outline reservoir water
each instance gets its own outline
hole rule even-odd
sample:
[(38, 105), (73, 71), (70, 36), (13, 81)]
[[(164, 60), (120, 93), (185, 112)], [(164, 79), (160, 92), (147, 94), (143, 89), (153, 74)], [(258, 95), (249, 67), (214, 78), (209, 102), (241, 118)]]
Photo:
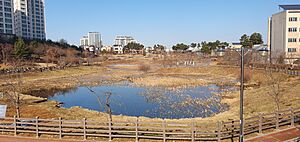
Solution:
[[(79, 106), (83, 108), (105, 112), (107, 108), (105, 106), (109, 94), (111, 94), (109, 100), (110, 109), (114, 115), (139, 116), (143, 116), (153, 118), (170, 118), (174, 119), (183, 118), (208, 117), (220, 112), (225, 111), (228, 107), (224, 104), (220, 104), (221, 98), (218, 94), (219, 94), (229, 89), (227, 88), (223, 88), (213, 85), (177, 89), (163, 88), (151, 88), (139, 87), (132, 85), (129, 83), (123, 83), (119, 84), (91, 87), (89, 89), (86, 87), (79, 87), (75, 89), (55, 93), (55, 95), (48, 98), (50, 100), (55, 100), (63, 103), (62, 107), (68, 108), (76, 106)], [(98, 97), (101, 102), (99, 104)], [(94, 91), (94, 94), (90, 91)]]

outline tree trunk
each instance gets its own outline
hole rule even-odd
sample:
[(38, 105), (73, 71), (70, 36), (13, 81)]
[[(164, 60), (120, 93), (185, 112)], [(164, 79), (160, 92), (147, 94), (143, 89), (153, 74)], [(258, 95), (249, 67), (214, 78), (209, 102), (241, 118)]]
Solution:
[(109, 102), (111, 94), (112, 93), (108, 93), (107, 97), (106, 98), (106, 110), (109, 116), (110, 123), (111, 121), (112, 123), (112, 112), (110, 106), (110, 100)]
[(20, 97), (17, 93), (15, 105), (16, 111), (16, 117), (19, 118), (20, 118), (20, 105), (19, 107), (20, 103)]

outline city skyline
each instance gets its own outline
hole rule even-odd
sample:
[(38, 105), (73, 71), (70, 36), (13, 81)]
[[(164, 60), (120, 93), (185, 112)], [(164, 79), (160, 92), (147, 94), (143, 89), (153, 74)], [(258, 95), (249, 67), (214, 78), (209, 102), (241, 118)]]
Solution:
[[(112, 45), (116, 35), (127, 35), (135, 37), (139, 41), (147, 46), (152, 46), (155, 44), (163, 44), (169, 47), (177, 43), (186, 43), (218, 40), (230, 42), (234, 42), (238, 41), (241, 35), (245, 33), (249, 35), (254, 32), (262, 33), (265, 43), (267, 39), (268, 19), (273, 14), (280, 11), (278, 5), (283, 4), (295, 4), (299, 1), (293, 0), (281, 0), (277, 1), (271, 0), (262, 1), (258, 0), (243, 2), (237, 0), (225, 1), (198, 1), (194, 0), (184, 1), (180, 0), (152, 1), (142, 1), (130, 0), (125, 2), (114, 0), (110, 1), (104, 0), (99, 1), (93, 0), (89, 0), (89, 3), (85, 3), (79, 0), (72, 0), (74, 6), (66, 10), (67, 4), (71, 3), (71, 0), (60, 1), (56, 0), (46, 1), (47, 32), (48, 38), (54, 40), (58, 40), (62, 38), (66, 39), (69, 43), (79, 45), (79, 39), (85, 33), (91, 31), (96, 31), (101, 33), (103, 41), (103, 45)], [(57, 5), (58, 1), (61, 4)]]

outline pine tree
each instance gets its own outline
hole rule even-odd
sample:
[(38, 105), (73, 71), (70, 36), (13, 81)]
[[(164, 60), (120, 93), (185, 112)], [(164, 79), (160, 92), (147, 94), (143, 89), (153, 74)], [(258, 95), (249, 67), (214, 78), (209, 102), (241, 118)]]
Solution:
[(13, 51), (15, 58), (23, 60), (25, 59), (29, 59), (31, 57), (31, 53), (28, 47), (26, 47), (26, 45), (23, 39), (22, 38), (18, 38), (14, 45), (14, 49)]

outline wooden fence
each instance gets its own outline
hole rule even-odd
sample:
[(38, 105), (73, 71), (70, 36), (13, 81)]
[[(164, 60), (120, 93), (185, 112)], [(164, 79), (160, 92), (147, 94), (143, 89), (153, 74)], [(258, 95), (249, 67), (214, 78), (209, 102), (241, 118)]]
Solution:
[[(109, 140), (113, 140), (113, 138), (126, 138), (138, 141), (142, 139), (157, 140), (167, 141), (168, 140), (199, 141), (220, 141), (224, 139), (232, 139), (239, 136), (239, 120), (228, 121), (208, 124), (199, 122), (181, 123), (169, 122), (165, 120), (161, 121), (155, 121), (151, 122), (141, 121), (137, 118), (133, 121), (115, 121), (111, 122), (91, 121), (86, 119), (80, 120), (71, 120), (55, 119), (25, 118), (18, 118), (15, 117), (11, 118), (0, 119), (0, 131), (4, 134), (12, 134), (16, 136), (21, 134), (25, 134), (38, 137), (42, 135), (53, 135), (60, 139), (66, 136), (75, 136), (80, 137), (84, 140), (95, 138), (101, 138)], [(278, 129), (283, 126), (294, 126), (300, 124), (300, 108), (296, 109), (291, 109), (274, 113), (264, 114), (245, 119), (245, 124), (244, 128), (245, 136), (254, 133), (262, 133), (267, 130), (274, 129)]]
[[(284, 67), (268, 66), (261, 66), (255, 65), (250, 64), (251, 68), (267, 70), (270, 71), (270, 70), (274, 72), (279, 72), (294, 76), (300, 76), (300, 70), (292, 69), (291, 69)], [(232, 68), (230, 67), (240, 68), (240, 66), (231, 65), (227, 64), (228, 65), (224, 64), (219, 64), (218, 66), (228, 67)]]

